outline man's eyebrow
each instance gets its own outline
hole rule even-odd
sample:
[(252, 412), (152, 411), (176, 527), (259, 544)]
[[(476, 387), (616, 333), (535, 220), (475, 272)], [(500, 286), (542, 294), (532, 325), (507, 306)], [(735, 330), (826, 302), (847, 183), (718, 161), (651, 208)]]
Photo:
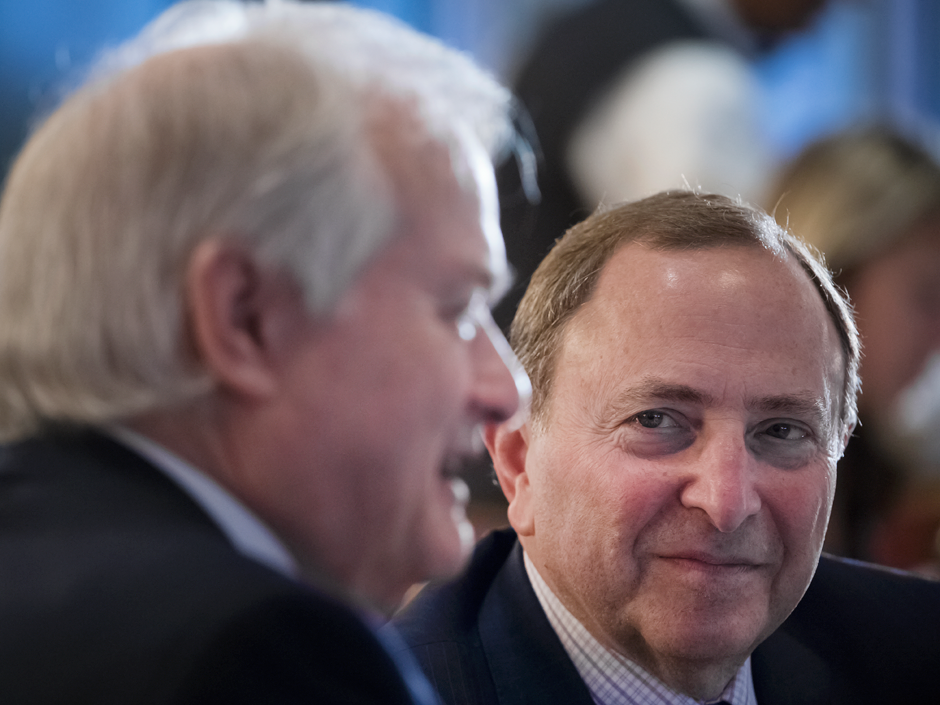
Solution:
[(691, 403), (706, 406), (711, 405), (714, 401), (713, 397), (706, 392), (687, 385), (671, 383), (652, 377), (646, 377), (637, 384), (622, 391), (615, 399), (615, 404), (619, 407), (626, 407), (640, 403), (647, 403), (653, 400), (667, 402)]
[(801, 418), (807, 418), (820, 428), (827, 429), (831, 426), (831, 413), (830, 406), (824, 398), (810, 392), (785, 395), (771, 396), (749, 401), (747, 407), (749, 411), (790, 416)]
[[(622, 391), (616, 398), (614, 402), (619, 409), (654, 401), (688, 403), (706, 407), (715, 405), (717, 402), (713, 396), (704, 391), (687, 385), (671, 383), (654, 377), (646, 377), (638, 384)], [(824, 398), (810, 392), (799, 392), (794, 394), (774, 395), (748, 400), (746, 408), (751, 412), (806, 418), (822, 427), (829, 426), (829, 406)]]

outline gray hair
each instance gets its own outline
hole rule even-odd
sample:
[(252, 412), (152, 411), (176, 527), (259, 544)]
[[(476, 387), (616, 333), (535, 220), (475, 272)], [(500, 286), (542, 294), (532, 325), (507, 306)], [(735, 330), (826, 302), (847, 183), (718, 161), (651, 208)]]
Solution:
[(478, 141), (494, 159), (512, 135), (509, 93), (467, 57), (379, 13), (340, 4), (273, 0), (267, 4), (199, 0), (174, 6), (131, 41), (103, 56), (82, 86), (45, 120), (28, 142), (12, 168), (0, 206), (0, 438), (10, 439), (34, 432), (44, 423), (101, 423), (190, 399), (211, 389), (211, 382), (193, 357), (186, 331), (183, 277), (192, 248), (209, 237), (229, 237), (247, 246), (261, 261), (292, 273), (302, 288), (311, 311), (326, 314), (395, 230), (397, 217), (391, 186), (369, 143), (366, 122), (384, 97), (405, 104), (417, 115), (429, 135), (450, 147), (456, 176), (467, 186), (468, 170), (462, 166), (468, 139)]

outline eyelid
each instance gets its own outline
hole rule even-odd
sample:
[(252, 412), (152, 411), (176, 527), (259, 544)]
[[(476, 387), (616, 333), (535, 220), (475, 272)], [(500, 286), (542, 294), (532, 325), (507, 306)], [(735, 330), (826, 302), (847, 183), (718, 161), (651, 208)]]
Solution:
[(657, 414), (672, 422), (667, 428), (686, 427), (691, 427), (691, 424), (685, 416), (685, 415), (671, 408), (655, 407), (650, 407), (642, 410), (628, 416), (625, 421), (626, 425), (638, 424), (642, 426), (639, 422), (640, 417), (649, 414)]
[[(817, 455), (826, 451), (824, 439), (818, 435), (813, 427), (805, 422), (784, 418), (772, 418), (758, 424), (749, 435), (747, 444), (750, 452), (762, 462), (783, 470), (795, 470), (806, 466)], [(774, 424), (786, 424), (803, 432), (802, 437), (792, 439), (782, 438), (770, 435), (768, 431)]]
[[(618, 442), (623, 451), (639, 458), (652, 459), (675, 454), (688, 448), (694, 443), (698, 435), (694, 424), (682, 413), (672, 408), (653, 407), (645, 409), (628, 416), (621, 425), (617, 436)], [(640, 419), (644, 414), (659, 415), (667, 425), (648, 427), (641, 424)]]
[(812, 424), (794, 418), (776, 417), (775, 418), (767, 419), (756, 425), (755, 429), (759, 432), (763, 432), (775, 425), (787, 425), (801, 429), (809, 436), (815, 437), (817, 434)]

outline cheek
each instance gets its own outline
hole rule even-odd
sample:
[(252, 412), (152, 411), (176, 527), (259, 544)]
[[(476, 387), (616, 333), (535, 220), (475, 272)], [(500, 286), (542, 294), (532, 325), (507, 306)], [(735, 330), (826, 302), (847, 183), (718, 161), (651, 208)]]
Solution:
[(835, 489), (835, 471), (830, 467), (820, 468), (802, 473), (781, 473), (777, 481), (764, 488), (762, 495), (784, 544), (786, 554), (791, 557), (802, 556), (814, 563), (823, 543)]
[(561, 451), (553, 455), (553, 463), (545, 474), (535, 488), (537, 501), (536, 524), (537, 534), (540, 526), (553, 538), (553, 542), (571, 558), (589, 564), (609, 560), (618, 560), (631, 551), (641, 531), (661, 509), (668, 489), (643, 469), (624, 462), (616, 451), (592, 458), (589, 451), (571, 445), (572, 452), (566, 454)]
[(400, 445), (412, 437), (420, 443), (428, 443), (428, 435), (453, 425), (460, 416), (466, 403), (470, 381), (470, 363), (464, 351), (452, 342), (426, 338), (422, 341), (414, 338), (405, 349), (387, 350), (388, 365), (373, 376), (374, 386), (364, 401), (367, 408), (372, 406), (383, 415), (377, 422), (396, 428)]

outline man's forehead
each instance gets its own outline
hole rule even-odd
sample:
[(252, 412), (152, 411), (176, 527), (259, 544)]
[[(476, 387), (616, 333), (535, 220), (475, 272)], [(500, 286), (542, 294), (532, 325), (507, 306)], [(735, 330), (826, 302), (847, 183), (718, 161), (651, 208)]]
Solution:
[(736, 296), (727, 300), (725, 309), (743, 308), (738, 292), (745, 287), (751, 299), (755, 297), (780, 301), (812, 309), (812, 313), (831, 320), (821, 293), (811, 277), (794, 255), (782, 247), (771, 251), (756, 241), (752, 244), (729, 244), (681, 249), (652, 246), (642, 242), (630, 242), (614, 251), (602, 268), (588, 304), (594, 299), (612, 298), (631, 301), (642, 300), (655, 304), (654, 296), (693, 293), (693, 297), (685, 303), (693, 306), (699, 298), (694, 292), (713, 295), (727, 292)]
[[(728, 392), (735, 387), (734, 380), (729, 380), (730, 384), (714, 388), (687, 382), (687, 378), (664, 375), (646, 374), (637, 379), (626, 382), (611, 399), (612, 406), (626, 410), (638, 406), (668, 403), (705, 411), (721, 407), (730, 401), (719, 392)], [(752, 415), (763, 416), (769, 415), (792, 416), (815, 419), (821, 425), (827, 425), (831, 415), (833, 399), (825, 393), (827, 388), (813, 389), (781, 385), (781, 389), (764, 393), (762, 389), (744, 386), (741, 396), (732, 400)]]
[[(574, 351), (576, 360), (591, 360), (600, 345), (611, 346), (609, 364), (623, 368), (658, 362), (657, 354), (673, 360), (685, 350), (712, 357), (715, 363), (747, 362), (751, 351), (773, 365), (790, 369), (797, 362), (806, 369), (826, 370), (828, 376), (841, 377), (844, 362), (840, 337), (820, 295), (798, 262), (791, 255), (784, 259), (757, 246), (674, 251), (653, 249), (633, 242), (614, 253), (601, 274), (593, 296), (569, 321), (563, 336), (560, 363)], [(705, 357), (697, 362), (708, 366), (711, 357)]]

